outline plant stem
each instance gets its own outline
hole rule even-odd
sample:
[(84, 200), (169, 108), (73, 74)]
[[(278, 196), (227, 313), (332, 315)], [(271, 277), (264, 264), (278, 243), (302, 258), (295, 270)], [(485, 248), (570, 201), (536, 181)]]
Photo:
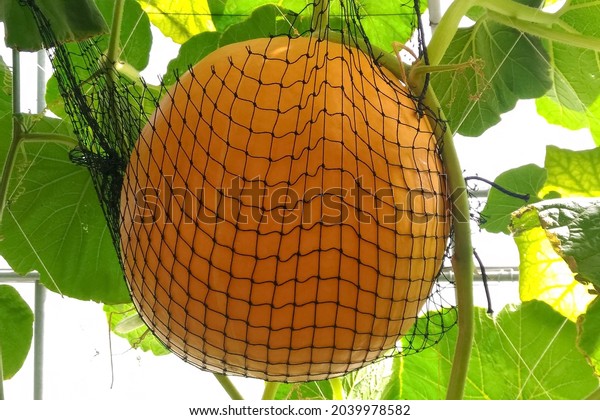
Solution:
[(458, 29), (461, 19), (465, 16), (469, 9), (477, 3), (477, 0), (454, 0), (444, 14), (437, 27), (428, 45), (427, 49), (429, 64), (433, 66), (439, 65), (446, 51)]
[(457, 306), (458, 310), (458, 335), (446, 399), (462, 399), (464, 391), (473, 341), (474, 327), (473, 276), (474, 269), (470, 222), (470, 211), (466, 185), (450, 127), (446, 127), (442, 133), (442, 127), (434, 121), (445, 120), (438, 100), (432, 89), (428, 89), (424, 98), (424, 104), (429, 108), (430, 112), (438, 112), (440, 115), (430, 115), (434, 120), (432, 124), (436, 131), (436, 136), (442, 144), (442, 158), (446, 170), (448, 189), (452, 207), (452, 214), (454, 234), (454, 247), (452, 261), (455, 277)]
[(215, 378), (216, 378), (223, 388), (225, 390), (232, 400), (242, 400), (244, 399), (237, 389), (228, 376), (221, 374), (214, 373)]
[(343, 400), (345, 399), (343, 387), (343, 380), (341, 377), (337, 377), (337, 378), (328, 379), (332, 389), (333, 399), (336, 400)]
[(314, 0), (313, 12), (312, 16), (311, 25), (311, 29), (313, 33), (317, 38), (321, 40), (325, 38), (326, 31), (329, 20), (328, 12), (330, 0)]
[(597, 51), (600, 51), (600, 41), (597, 37), (593, 37), (575, 33), (570, 33), (559, 31), (548, 26), (544, 26), (525, 20), (523, 20), (519, 17), (512, 17), (501, 14), (495, 11), (488, 11), (486, 16), (490, 19), (507, 26), (537, 37), (545, 38), (551, 41), (566, 44), (575, 47)]
[(63, 145), (72, 148), (76, 147), (79, 145), (78, 141), (70, 136), (52, 133), (24, 133), (19, 137), (18, 141), (19, 145), (29, 143), (50, 143)]
[(528, 6), (517, 2), (513, 0), (504, 0), (500, 1), (496, 0), (477, 0), (476, 5), (484, 8), (489, 11), (493, 11), (508, 17), (513, 17), (533, 23), (544, 25), (552, 25), (557, 23), (557, 14), (545, 12), (537, 8)]
[(123, 17), (124, 6), (125, 0), (116, 0), (114, 5), (111, 29), (109, 41), (109, 46), (107, 51), (107, 55), (108, 63), (111, 67), (113, 69), (119, 58), (121, 52), (120, 47), (120, 40), (121, 28)]
[(13, 111), (12, 126), (12, 137), (0, 180), (0, 224), (2, 223), (4, 211), (6, 206), (8, 190), (11, 176), (15, 164), (19, 143), (19, 139), (21, 135), (21, 122), (19, 117), (20, 107), (20, 59), (18, 51), (13, 49), (12, 53), (13, 65), (12, 104)]
[(0, 343), (0, 400), (4, 400), (4, 394), (3, 381), (4, 383), (3, 376), (3, 372), (2, 353), (2, 348)]
[(265, 381), (265, 386), (264, 391), (262, 396), (262, 400), (274, 400), (277, 390), (278, 389), (280, 384), (277, 382), (273, 382)]

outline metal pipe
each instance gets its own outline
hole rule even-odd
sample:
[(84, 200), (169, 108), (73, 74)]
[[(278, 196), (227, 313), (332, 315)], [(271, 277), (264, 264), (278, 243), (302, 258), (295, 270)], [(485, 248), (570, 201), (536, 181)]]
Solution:
[(9, 269), (0, 269), (0, 284), (14, 283), (18, 283), (22, 284), (27, 283), (34, 283), (38, 281), (39, 277), (39, 273), (35, 272), (31, 272), (23, 276), (20, 275)]
[(440, 0), (429, 0), (428, 6), (430, 23), (431, 32), (433, 33), (440, 21), (442, 14)]
[[(34, 373), (33, 394), (34, 400), (41, 400), (43, 396), (44, 350), (45, 303), (47, 290), (45, 286), (39, 282), (39, 274), (35, 282), (34, 319)], [(42, 114), (45, 110), (46, 105), (45, 98), (46, 75), (45, 73), (46, 65), (46, 56), (45, 51), (41, 50), (37, 54), (37, 113)]]
[[(505, 282), (519, 282), (519, 267), (486, 267), (485, 269), (487, 277), (487, 280), (492, 282), (496, 281)], [(442, 271), (442, 281), (444, 278), (451, 282), (455, 281), (454, 280), (454, 274), (451, 268), (443, 268)], [(483, 281), (480, 269), (476, 269), (474, 275), (474, 281)]]

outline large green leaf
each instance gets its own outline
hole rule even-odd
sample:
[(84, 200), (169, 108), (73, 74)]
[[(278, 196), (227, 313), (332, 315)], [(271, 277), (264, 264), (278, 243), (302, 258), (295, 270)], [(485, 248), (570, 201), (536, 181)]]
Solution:
[[(550, 123), (557, 124), (573, 129), (589, 127), (597, 144), (600, 144), (600, 80), (597, 76), (600, 72), (600, 53), (596, 51), (575, 47), (562, 43), (545, 40), (551, 63), (551, 75), (553, 82), (553, 86), (546, 96), (537, 101), (538, 112), (547, 119)], [(557, 32), (566, 32), (570, 34), (578, 34), (600, 38), (600, 27), (597, 23), (600, 19), (600, 6), (596, 0), (567, 0), (558, 13), (559, 19), (552, 29)]]
[(541, 226), (538, 212), (536, 208), (531, 206), (515, 214), (511, 226), (513, 236), (519, 252), (519, 293), (522, 301), (540, 300), (545, 302), (558, 312), (572, 321), (576, 321), (578, 316), (586, 311), (587, 306), (593, 297), (588, 293), (588, 288), (576, 280), (574, 274), (564, 260), (557, 252), (545, 231)]
[(576, 279), (584, 283), (591, 283), (600, 289), (600, 199), (562, 200), (554, 200), (542, 203), (537, 206), (540, 222), (555, 249), (562, 257), (576, 275)]
[(22, 366), (27, 356), (31, 345), (33, 333), (33, 325), (34, 315), (27, 303), (23, 300), (19, 294), (12, 286), (6, 285), (0, 285), (0, 346), (1, 358), (0, 362), (3, 368), (3, 376), (0, 380), (12, 378), (19, 370)]
[(182, 75), (192, 66), (209, 54), (218, 48), (221, 35), (219, 32), (204, 32), (194, 36), (181, 45), (177, 57), (168, 63), (167, 72), (163, 78), (163, 83), (167, 86), (173, 85), (176, 81), (176, 77)]
[[(543, 303), (534, 301), (504, 308), (495, 318), (491, 318), (481, 307), (475, 310), (475, 338), (464, 397), (470, 399), (525, 399), (581, 399), (598, 387), (598, 380), (584, 358), (575, 347), (576, 329), (575, 324), (566, 319)], [(458, 330), (452, 328), (438, 345), (404, 359), (398, 397), (402, 399), (441, 399), (445, 397)], [(429, 314), (433, 317), (442, 317), (438, 314)]]
[[(129, 301), (129, 296), (111, 238), (88, 170), (73, 164), (69, 159), (69, 147), (46, 142), (24, 144), (11, 178), (7, 205), (1, 230), (0, 253), (17, 273), (23, 274), (35, 270), (40, 272), (42, 282), (50, 289), (62, 294), (84, 300), (92, 300), (110, 303), (121, 303)], [(30, 117), (23, 133), (36, 133), (38, 140), (50, 140), (57, 135), (67, 137), (70, 130), (64, 121), (42, 117)], [(9, 131), (1, 142), (10, 142)]]
[(12, 114), (12, 74), (9, 68), (6, 64), (0, 55), (0, 118), (2, 118)]
[(586, 357), (588, 361), (595, 369), (596, 375), (600, 376), (600, 297), (598, 297), (589, 307), (585, 315), (582, 315), (578, 321), (578, 338), (577, 343), (578, 347)]
[[(277, 5), (268, 4), (255, 9), (247, 19), (239, 23), (233, 24), (224, 32), (220, 39), (219, 46), (235, 43), (256, 38), (265, 38), (278, 35), (291, 33), (295, 30), (302, 32), (310, 28), (310, 20), (294, 20), (294, 13)], [(297, 25), (302, 24), (306, 25), (305, 28)]]
[[(392, 51), (394, 43), (406, 44), (410, 39), (417, 24), (417, 18), (414, 12), (414, 6), (413, 1), (402, 1), (398, 2), (392, 1), (371, 1), (361, 1), (359, 9), (361, 17), (361, 23), (371, 43), (381, 48), (385, 51)], [(420, 0), (420, 10), (423, 14), (427, 7), (427, 1)]]
[(477, 136), (500, 121), (502, 113), (512, 110), (519, 99), (536, 98), (545, 94), (551, 86), (548, 58), (540, 40), (498, 23), (481, 18), (472, 27), (459, 29), (442, 60), (443, 64), (464, 65), (462, 70), (435, 74), (432, 78), (432, 84), (437, 94), (449, 123), (453, 130), (468, 136)]
[(482, 223), (479, 225), (484, 229), (493, 233), (509, 233), (509, 227), (512, 213), (528, 203), (533, 203), (540, 200), (538, 194), (546, 181), (547, 175), (545, 169), (533, 164), (529, 164), (520, 167), (508, 170), (499, 175), (494, 181), (499, 186), (509, 191), (523, 195), (528, 195), (529, 199), (527, 201), (513, 196), (494, 188), (491, 189), (485, 206), (481, 213)]
[(111, 330), (117, 335), (128, 340), (132, 347), (141, 349), (143, 351), (150, 351), (156, 356), (171, 354), (169, 350), (154, 336), (143, 322), (132, 304), (128, 304), (112, 305), (104, 305), (104, 310), (106, 314)]
[(193, 36), (202, 32), (215, 30), (207, 0), (139, 0), (142, 7), (151, 19), (152, 23), (158, 27), (164, 35), (171, 38), (176, 42), (181, 44)]
[[(108, 27), (106, 23), (93, 0), (36, 0), (35, 2), (48, 20), (59, 43), (83, 40), (93, 36), (108, 32)], [(2, 0), (0, 4), (0, 21), (5, 23), (5, 29), (6, 33), (5, 42), (8, 47), (23, 51), (36, 51), (43, 48), (42, 40), (30, 9), (21, 5), (21, 0)]]
[[(242, 23), (249, 18), (260, 9), (267, 6), (273, 9), (268, 12), (277, 18), (279, 24), (274, 26), (272, 17), (265, 15), (260, 18), (253, 16), (253, 23), (248, 21), (245, 29), (250, 31), (253, 35), (242, 36), (239, 41), (261, 36), (287, 34), (302, 34), (310, 29), (312, 6), (307, 6), (307, 0), (284, 0), (280, 1), (266, 0), (209, 0), (209, 5), (217, 29), (224, 32), (233, 25)], [(411, 38), (416, 22), (412, 1), (406, 2), (383, 2), (376, 0), (363, 0), (357, 3), (357, 11), (360, 17), (360, 23), (371, 43), (386, 51), (392, 51), (394, 42), (405, 44)], [(329, 15), (329, 26), (335, 30), (347, 29), (345, 20), (349, 10), (342, 11), (339, 1), (331, 1)], [(245, 34), (239, 26), (236, 35), (227, 39), (223, 44), (236, 42), (236, 36)], [(426, 10), (427, 1), (420, 1), (421, 12)], [(261, 21), (268, 25), (261, 28)], [(353, 25), (354, 21), (349, 22)]]
[(580, 151), (575, 151), (559, 148), (555, 146), (548, 146), (546, 150), (545, 167), (548, 174), (547, 180), (541, 194), (545, 194), (551, 192), (555, 192), (559, 194), (563, 197), (596, 197), (600, 196), (600, 148)]
[(248, 18), (255, 9), (268, 4), (272, 4), (283, 9), (292, 10), (297, 13), (304, 11), (308, 11), (306, 5), (306, 0), (280, 0), (276, 1), (270, 0), (209, 0), (208, 2), (213, 15), (213, 21), (217, 30), (222, 31), (226, 30), (230, 25), (241, 22)]

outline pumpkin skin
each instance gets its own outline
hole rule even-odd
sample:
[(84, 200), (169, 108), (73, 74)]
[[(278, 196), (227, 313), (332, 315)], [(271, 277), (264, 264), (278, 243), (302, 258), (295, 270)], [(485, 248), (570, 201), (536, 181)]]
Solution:
[(443, 260), (450, 228), (449, 209), (442, 164), (428, 119), (419, 117), (404, 87), (386, 70), (376, 67), (367, 55), (351, 47), (307, 37), (277, 37), (227, 45), (203, 58), (170, 89), (140, 135), (127, 167), (121, 197), (121, 249), (126, 278), (137, 310), (154, 334), (176, 354), (202, 369), (275, 381), (293, 382), (324, 379), (345, 374), (389, 353), (414, 322), (430, 292)]

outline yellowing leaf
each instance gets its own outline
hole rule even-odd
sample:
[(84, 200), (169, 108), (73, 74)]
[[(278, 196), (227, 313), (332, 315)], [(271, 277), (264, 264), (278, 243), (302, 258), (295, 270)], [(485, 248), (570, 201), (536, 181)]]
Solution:
[[(575, 275), (564, 260), (554, 249), (544, 229), (539, 226), (538, 212), (536, 208), (529, 207), (513, 218), (514, 239), (518, 247), (520, 258), (520, 298), (524, 301), (537, 300), (545, 302), (571, 321), (576, 321), (578, 316), (586, 311), (587, 306), (594, 297), (588, 293), (588, 288), (575, 279)], [(537, 218), (538, 226), (534, 226)]]
[(548, 146), (546, 150), (545, 167), (547, 171), (547, 180), (539, 195), (542, 196), (551, 192), (557, 192), (563, 197), (596, 197), (600, 196), (600, 173), (598, 169), (600, 166), (600, 147), (587, 150), (575, 151), (566, 149), (562, 149), (555, 146)]
[(144, 1), (140, 0), (140, 3), (143, 9), (149, 16), (152, 23), (159, 28), (164, 35), (170, 37), (176, 42), (180, 44), (186, 41), (193, 36), (202, 32), (216, 30), (213, 22), (207, 0), (148, 0)]

